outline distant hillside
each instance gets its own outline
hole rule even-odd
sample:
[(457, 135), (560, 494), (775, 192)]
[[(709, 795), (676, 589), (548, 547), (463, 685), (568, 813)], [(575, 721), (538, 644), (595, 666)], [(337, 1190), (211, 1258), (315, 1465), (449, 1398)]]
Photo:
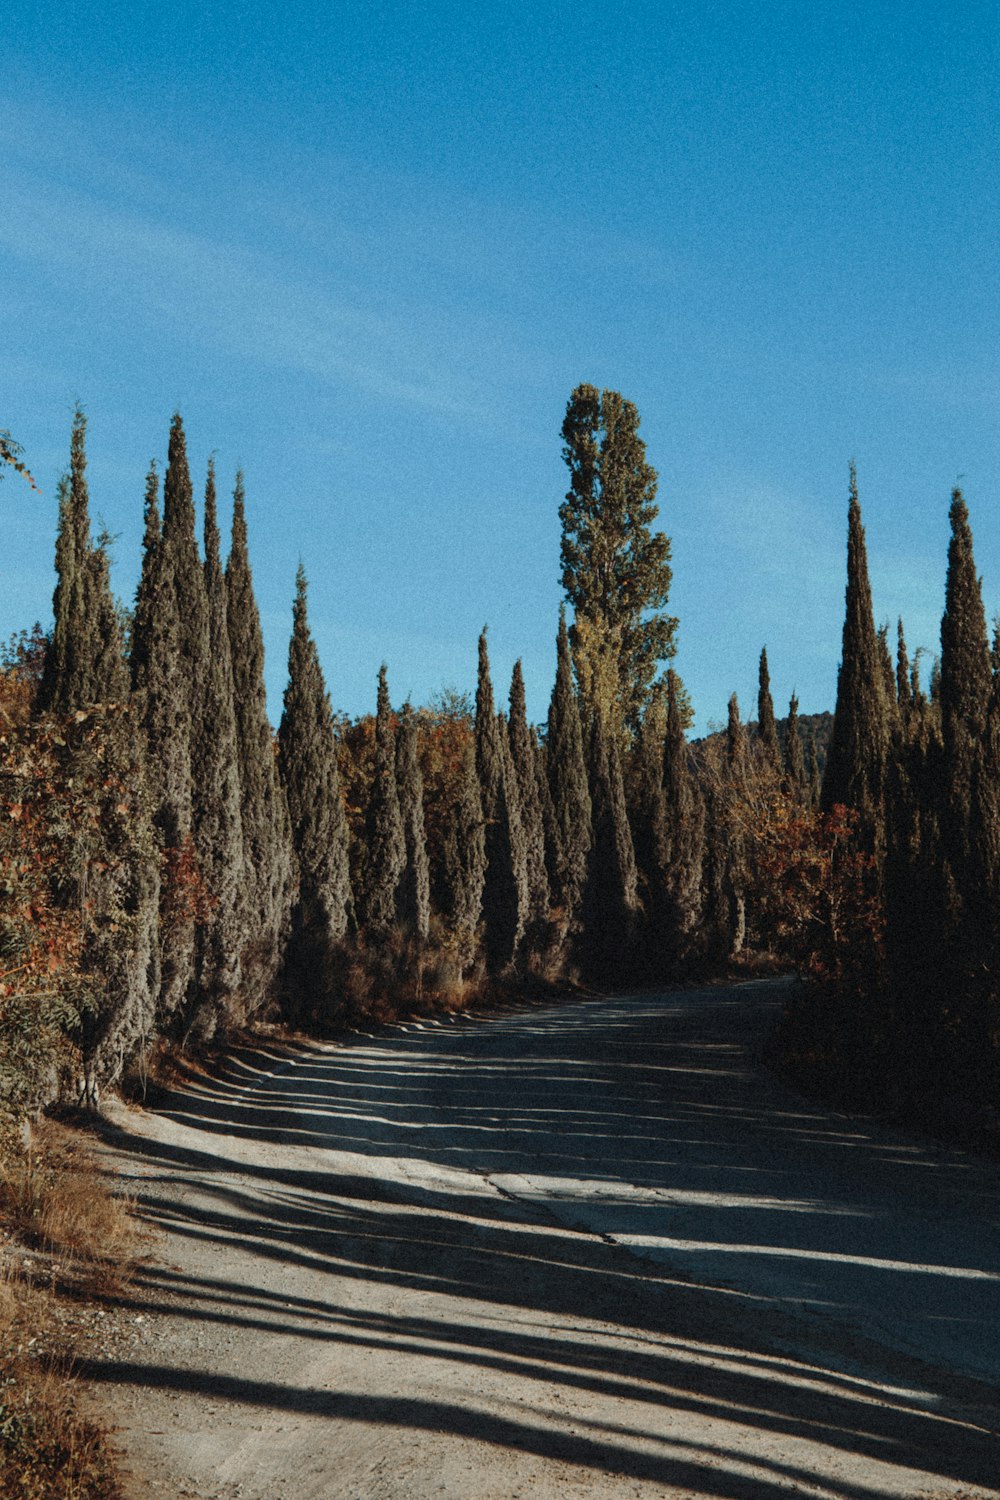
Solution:
[[(804, 754), (808, 756), (810, 740), (815, 735), (818, 759), (821, 773), (825, 770), (827, 751), (833, 727), (833, 713), (825, 711), (820, 713), (799, 715), (798, 724), (800, 738), (802, 742)], [(691, 742), (695, 745), (708, 744), (725, 736), (725, 729)], [(751, 721), (745, 726), (751, 742), (758, 737), (757, 721)], [(787, 718), (777, 719), (778, 732), (783, 746), (787, 727)]]

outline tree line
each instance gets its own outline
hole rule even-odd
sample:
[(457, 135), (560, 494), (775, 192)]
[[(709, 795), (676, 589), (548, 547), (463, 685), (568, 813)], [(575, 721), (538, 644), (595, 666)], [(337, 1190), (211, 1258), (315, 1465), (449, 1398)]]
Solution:
[(146, 478), (142, 570), (133, 608), (123, 610), (111, 592), (108, 537), (91, 533), (84, 413), (77, 411), (59, 501), (53, 628), (12, 642), (0, 686), (0, 773), (7, 816), (0, 831), (0, 1110), (12, 1117), (71, 1081), (90, 1100), (158, 1041), (199, 1044), (264, 1017), (315, 1030), (524, 985), (665, 983), (743, 962), (795, 963), (813, 983), (785, 1016), (784, 1059), (822, 1086), (888, 1069), (917, 1088), (955, 1066), (985, 1089), (998, 1055), (993, 957), (1000, 934), (1000, 701), (996, 642), (991, 656), (964, 501), (955, 494), (940, 664), (925, 695), (900, 629), (896, 664), (874, 623), (856, 483), (850, 483), (847, 605), (837, 701), (829, 747), (803, 732), (794, 695), (782, 722), (775, 717), (766, 650), (761, 651), (756, 723), (744, 724), (734, 695), (725, 733), (689, 744), (690, 702), (672, 663), (677, 623), (669, 614), (670, 541), (655, 529), (657, 474), (647, 460), (634, 404), (585, 384), (572, 393), (561, 432), (570, 485), (562, 507), (562, 585), (573, 616), (558, 615), (555, 679), (546, 723), (529, 724), (520, 662), (501, 707), (493, 686), (486, 629), (479, 638), (475, 700), (445, 692), (427, 706), (393, 705), (386, 666), (377, 673), (375, 712), (350, 722), (334, 713), (309, 623), (306, 572), (296, 578), (284, 705), (276, 734), (266, 715), (263, 643), (251, 572), (243, 477), (236, 475), (225, 563), (214, 464), (206, 473), (200, 542), (182, 419), (172, 418), (164, 473), (153, 463)]

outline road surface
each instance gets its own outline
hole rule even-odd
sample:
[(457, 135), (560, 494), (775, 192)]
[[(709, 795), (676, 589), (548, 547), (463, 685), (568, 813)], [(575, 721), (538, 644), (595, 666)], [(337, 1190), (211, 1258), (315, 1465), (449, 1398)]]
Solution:
[(152, 1112), (119, 1111), (108, 1148), (159, 1236), (130, 1294), (121, 1332), (83, 1370), (110, 1406), (138, 1496), (217, 1500), (392, 1500), (655, 1496), (769, 1500), (782, 1496), (1000, 1497), (1000, 1177), (994, 1163), (804, 1101), (781, 1088), (755, 1060), (785, 992), (781, 981), (655, 995), (580, 1000), (452, 1021), (415, 1022), (329, 1046), (266, 1049), (232, 1059), (222, 1077), (194, 1079)]

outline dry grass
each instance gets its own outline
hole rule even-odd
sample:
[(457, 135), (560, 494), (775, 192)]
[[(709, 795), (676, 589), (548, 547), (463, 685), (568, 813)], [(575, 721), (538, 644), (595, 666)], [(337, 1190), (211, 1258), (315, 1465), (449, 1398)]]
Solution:
[(102, 1290), (114, 1290), (128, 1274), (135, 1259), (139, 1238), (131, 1216), (131, 1200), (111, 1193), (78, 1134), (56, 1121), (44, 1120), (33, 1132), (29, 1148), (0, 1162), (0, 1215), (19, 1239), (77, 1267), (84, 1267)]
[(9, 1255), (0, 1264), (0, 1493), (4, 1500), (122, 1500), (106, 1435), (95, 1423), (80, 1412), (71, 1375), (73, 1351), (56, 1316), (53, 1294), (24, 1278), (14, 1267)]
[[(77, 1133), (48, 1120), (34, 1131), (29, 1150), (7, 1151), (0, 1162), (0, 1495), (5, 1500), (122, 1500), (113, 1459), (104, 1431), (80, 1411), (71, 1371), (75, 1353), (56, 1287), (67, 1282), (79, 1290), (113, 1294), (132, 1269), (139, 1238), (129, 1219), (127, 1204), (110, 1193)], [(43, 1252), (43, 1260), (23, 1254), (28, 1247)]]

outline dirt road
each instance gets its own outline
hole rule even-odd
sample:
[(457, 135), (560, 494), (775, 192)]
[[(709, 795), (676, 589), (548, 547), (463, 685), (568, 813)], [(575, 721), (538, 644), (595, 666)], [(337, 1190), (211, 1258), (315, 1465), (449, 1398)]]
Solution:
[(774, 1084), (753, 1059), (780, 1002), (781, 985), (760, 985), (571, 1003), (455, 1022), (418, 1023), (336, 1045), (234, 1058), (224, 1078), (176, 1092), (157, 1113), (119, 1113), (108, 1147), (161, 1237), (133, 1292), (126, 1334), (86, 1366), (117, 1423), (139, 1496), (219, 1500), (384, 1500), (633, 1497), (1000, 1497), (1000, 1175), (992, 1163), (805, 1103)]

